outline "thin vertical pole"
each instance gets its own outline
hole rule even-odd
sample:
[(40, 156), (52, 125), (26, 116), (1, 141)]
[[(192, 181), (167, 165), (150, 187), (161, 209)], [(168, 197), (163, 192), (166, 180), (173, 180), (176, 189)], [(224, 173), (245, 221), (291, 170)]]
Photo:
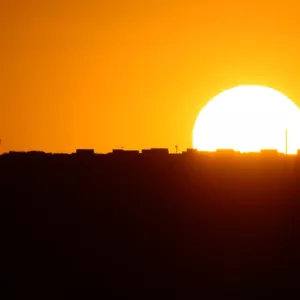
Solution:
[(285, 133), (285, 152), (287, 156), (288, 150), (288, 131), (286, 128)]

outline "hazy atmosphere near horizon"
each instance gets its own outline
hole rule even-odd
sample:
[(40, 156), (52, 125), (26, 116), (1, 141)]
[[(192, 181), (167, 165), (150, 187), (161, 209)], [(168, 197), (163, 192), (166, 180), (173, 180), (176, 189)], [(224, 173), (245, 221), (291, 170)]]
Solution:
[(175, 143), (184, 149), (192, 146), (192, 131), (199, 112), (215, 95), (234, 86), (244, 84), (267, 85), (283, 93), (300, 106), (299, 72), (300, 68), (300, 23), (299, 19), (300, 3), (294, 0), (264, 1), (260, 0), (246, 1), (235, 0), (177, 1), (158, 0), (140, 1), (127, 0), (85, 1), (52, 0), (4, 1), (0, 5), (0, 137), (2, 141), (0, 152), (12, 150), (40, 150), (48, 152), (72, 152), (77, 148), (93, 148), (99, 152), (108, 152), (113, 148), (139, 149), (154, 147), (166, 147), (174, 150)]

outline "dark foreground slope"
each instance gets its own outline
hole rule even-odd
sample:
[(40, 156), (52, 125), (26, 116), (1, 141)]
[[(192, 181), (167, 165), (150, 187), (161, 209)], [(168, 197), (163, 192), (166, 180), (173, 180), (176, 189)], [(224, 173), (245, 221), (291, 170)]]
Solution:
[(180, 155), (123, 157), (116, 155), (81, 157), (74, 155), (23, 154), (19, 155), (2, 155), (0, 159), (1, 181), (2, 227), (3, 269), (6, 275), (2, 284), (20, 290), (42, 288), (50, 290), (60, 287), (69, 288), (69, 298), (74, 298), (80, 288), (93, 288), (122, 293), (153, 290), (157, 287), (179, 291), (192, 286), (202, 292), (246, 291), (264, 289), (292, 288), (297, 287), (300, 268), (299, 254), (300, 206), (300, 158), (244, 157), (207, 158), (196, 155)]

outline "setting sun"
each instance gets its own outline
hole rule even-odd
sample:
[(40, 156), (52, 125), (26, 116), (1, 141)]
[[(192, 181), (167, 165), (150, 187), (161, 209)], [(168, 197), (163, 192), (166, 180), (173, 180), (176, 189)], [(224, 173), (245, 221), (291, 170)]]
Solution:
[(250, 85), (248, 86), (239, 86), (225, 91), (218, 95), (213, 99), (201, 110), (195, 124), (193, 132), (193, 147), (202, 151), (214, 151), (218, 149), (232, 149), (243, 152), (255, 152), (264, 149), (276, 149), (280, 152), (286, 152), (286, 136), (287, 138), (287, 153), (292, 154), (297, 153), (297, 149), (300, 149), (300, 111), (296, 105), (283, 94), (271, 88)]

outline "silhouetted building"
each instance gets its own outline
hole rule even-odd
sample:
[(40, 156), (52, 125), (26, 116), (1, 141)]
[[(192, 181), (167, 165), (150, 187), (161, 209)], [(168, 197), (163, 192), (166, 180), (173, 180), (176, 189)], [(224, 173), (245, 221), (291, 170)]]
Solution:
[(197, 152), (202, 155), (210, 155), (213, 153), (210, 151), (200, 151), (198, 150)]
[(118, 154), (118, 153), (122, 153), (125, 151), (122, 149), (113, 149), (111, 153)]
[(103, 157), (107, 155), (103, 153), (95, 153), (95, 155), (94, 153), (95, 157)]
[(197, 149), (192, 148), (188, 148), (188, 149), (185, 150), (187, 151), (183, 151), (182, 154), (184, 157), (188, 156), (188, 157), (197, 155), (198, 154), (199, 154)]
[(110, 153), (108, 154), (114, 155), (115, 158), (116, 154), (118, 156), (134, 157), (140, 154), (138, 150), (130, 150), (116, 149), (112, 149), (114, 150)]
[(76, 154), (81, 155), (93, 155), (94, 153), (94, 149), (77, 149), (76, 152)]
[(151, 155), (165, 155), (169, 154), (169, 150), (166, 148), (152, 148), (150, 149), (144, 149), (142, 150), (142, 154)]
[(123, 152), (127, 155), (137, 155), (141, 153), (137, 150), (126, 150)]
[(226, 154), (231, 154), (240, 153), (238, 152), (233, 149), (217, 149), (216, 152), (218, 154), (223, 154), (228, 155)]
[(262, 154), (260, 155), (269, 156), (278, 156), (279, 154), (278, 150), (274, 149), (261, 149), (260, 153)]
[(32, 156), (44, 156), (48, 155), (48, 154), (42, 151), (30, 151), (26, 153)]
[(193, 148), (187, 148), (186, 151), (182, 152), (185, 153), (190, 153), (188, 154), (193, 153), (198, 153), (198, 150)]
[(260, 152), (256, 152), (252, 151), (254, 152), (246, 152), (240, 153), (240, 156), (246, 158), (258, 158), (262, 155), (261, 154)]
[(241, 153), (237, 151), (236, 151), (233, 149), (217, 149), (215, 153), (216, 156), (219, 157), (233, 157)]

